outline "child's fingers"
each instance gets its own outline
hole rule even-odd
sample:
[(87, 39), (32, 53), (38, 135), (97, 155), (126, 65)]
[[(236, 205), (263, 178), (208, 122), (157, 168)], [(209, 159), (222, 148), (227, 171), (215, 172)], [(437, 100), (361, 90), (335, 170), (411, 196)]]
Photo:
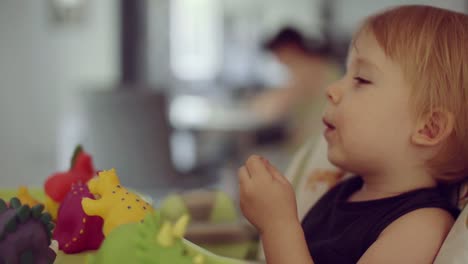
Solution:
[(240, 185), (244, 185), (249, 184), (250, 178), (250, 176), (246, 167), (244, 166), (243, 166), (239, 168), (238, 173), (239, 183)]
[(272, 180), (272, 176), (267, 169), (264, 162), (261, 157), (256, 155), (251, 155), (248, 159), (246, 163), (246, 167), (250, 176), (260, 180)]
[(266, 166), (266, 167), (269, 172), (273, 177), (274, 179), (279, 181), (280, 182), (284, 184), (288, 184), (289, 182), (276, 167), (271, 164), (268, 160), (265, 160)]

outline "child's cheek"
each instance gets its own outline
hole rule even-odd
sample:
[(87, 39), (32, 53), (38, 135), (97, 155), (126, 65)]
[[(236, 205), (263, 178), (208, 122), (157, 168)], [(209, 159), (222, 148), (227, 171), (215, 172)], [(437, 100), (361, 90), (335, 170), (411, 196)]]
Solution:
[(337, 109), (333, 118), (334, 118), (334, 124), (337, 130), (340, 131), (346, 128), (346, 123), (347, 119), (345, 114), (342, 108), (339, 109)]

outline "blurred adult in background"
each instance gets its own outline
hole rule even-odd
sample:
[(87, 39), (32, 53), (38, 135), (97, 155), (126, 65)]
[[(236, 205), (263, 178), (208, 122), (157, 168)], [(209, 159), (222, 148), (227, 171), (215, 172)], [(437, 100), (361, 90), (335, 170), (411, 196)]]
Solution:
[(323, 93), (325, 86), (339, 76), (339, 68), (332, 60), (330, 56), (330, 50), (329, 44), (306, 37), (296, 29), (288, 26), (283, 28), (263, 45), (264, 49), (271, 53), (287, 70), (287, 77), (284, 82), (276, 87), (270, 87), (253, 98), (250, 103), (251, 110), (263, 119), (273, 123), (283, 120), (287, 120), (287, 147), (290, 151), (294, 151), (307, 140), (316, 140), (321, 133), (322, 124), (321, 120), (322, 110), (325, 105), (326, 99)]

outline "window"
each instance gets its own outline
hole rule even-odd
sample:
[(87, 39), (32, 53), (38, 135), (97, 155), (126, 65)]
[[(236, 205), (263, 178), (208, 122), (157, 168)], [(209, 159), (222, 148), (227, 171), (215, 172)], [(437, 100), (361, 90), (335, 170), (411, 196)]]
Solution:
[(222, 42), (222, 3), (218, 0), (171, 0), (170, 32), (171, 64), (171, 70), (178, 79), (190, 81), (203, 80), (211, 80), (215, 78), (219, 70), (221, 62)]

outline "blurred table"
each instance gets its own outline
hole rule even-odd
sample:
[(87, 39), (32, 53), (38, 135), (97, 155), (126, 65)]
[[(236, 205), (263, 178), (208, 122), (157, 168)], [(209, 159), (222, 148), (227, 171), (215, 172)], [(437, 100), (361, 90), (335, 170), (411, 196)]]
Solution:
[(205, 130), (231, 132), (248, 132), (257, 130), (271, 124), (271, 121), (267, 121), (248, 109), (245, 104), (227, 99), (213, 98), (209, 98), (200, 96), (188, 95), (182, 95), (176, 97), (171, 101), (169, 111), (169, 117), (172, 124), (177, 128), (184, 129)]

